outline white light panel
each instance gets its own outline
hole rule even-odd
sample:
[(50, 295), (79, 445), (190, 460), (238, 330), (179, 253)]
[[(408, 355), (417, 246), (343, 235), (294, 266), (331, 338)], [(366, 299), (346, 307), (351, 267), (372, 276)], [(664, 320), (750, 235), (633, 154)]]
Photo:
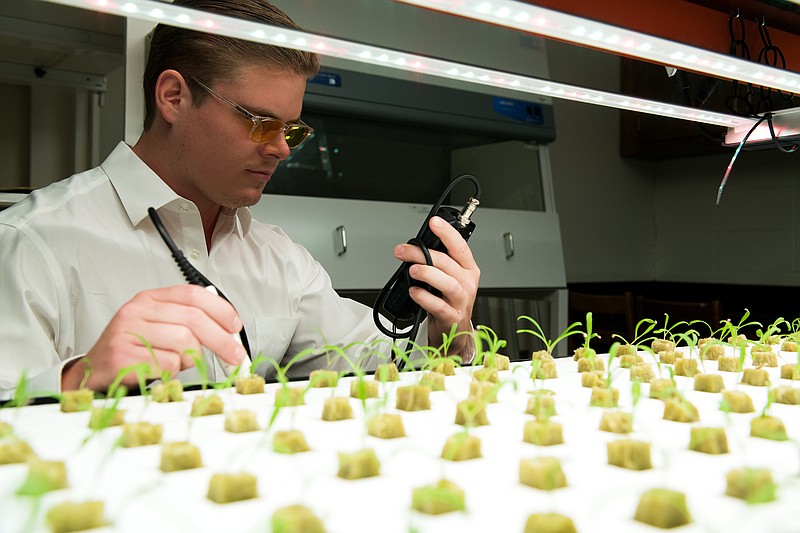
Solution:
[(704, 73), (712, 76), (742, 81), (791, 93), (800, 93), (800, 78), (799, 74), (668, 40), (567, 14), (518, 1), (504, 0), (395, 0), (400, 2), (474, 19), (560, 40), (631, 56), (668, 66)]
[[(462, 64), (364, 44), (227, 17), (151, 0), (47, 0), (56, 3), (195, 30), (316, 53), (321, 55), (457, 80), (463, 82), (492, 86), (527, 93), (646, 113), (728, 127), (754, 124), (754, 120), (727, 114), (711, 112), (591, 89)], [(496, 4), (485, 2), (474, 2), (478, 8), (483, 4), (491, 6)], [(512, 6), (522, 5), (515, 2), (506, 2)], [(461, 0), (456, 3), (471, 4)]]
[[(748, 145), (764, 144), (769, 145), (773, 144), (772, 133), (767, 123), (763, 121), (756, 129), (751, 132), (752, 126), (748, 126), (742, 125), (737, 127), (729, 128), (728, 132), (725, 137), (724, 145), (733, 146), (738, 145), (746, 136)], [(795, 143), (800, 136), (800, 108), (792, 108), (774, 112), (772, 120), (775, 137), (779, 140), (792, 139)]]

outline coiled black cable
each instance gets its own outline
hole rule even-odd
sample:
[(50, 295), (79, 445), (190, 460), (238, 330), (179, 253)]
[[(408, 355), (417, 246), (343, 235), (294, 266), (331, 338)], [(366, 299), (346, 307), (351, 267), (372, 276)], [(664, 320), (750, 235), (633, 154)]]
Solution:
[[(148, 214), (158, 232), (170, 251), (175, 261), (189, 284), (198, 285), (202, 287), (213, 287), (219, 296), (233, 305), (227, 297), (209, 280), (192, 265), (185, 257), (183, 253), (176, 245), (164, 226), (155, 209), (151, 207), (148, 210)], [(250, 348), (245, 329), (243, 324), (239, 334), (241, 342), (249, 358), (252, 359)]]
[[(421, 286), (427, 290), (432, 290), (430, 286), (411, 279), (409, 269), (412, 263), (404, 262), (390, 278), (379, 294), (373, 306), (373, 317), (376, 327), (385, 335), (395, 340), (407, 338), (412, 339), (416, 337), (419, 327), (425, 316), (426, 312), (419, 306), (413, 303), (413, 311), (405, 316), (401, 317), (392, 315), (386, 308), (387, 297), (394, 291), (407, 291), (411, 285)], [(456, 185), (465, 180), (471, 181), (475, 187), (474, 200), (479, 199), (481, 190), (477, 178), (469, 174), (463, 174), (454, 179), (445, 189), (438, 200), (432, 207), (416, 236), (406, 243), (420, 247), (427, 265), (432, 266), (433, 262), (429, 247), (425, 242), (424, 236), (429, 230), (429, 220), (439, 212), (445, 200)], [(381, 313), (385, 313), (387, 320), (392, 324), (392, 329), (387, 328), (380, 320)], [(409, 328), (402, 331), (398, 330), (403, 328)]]

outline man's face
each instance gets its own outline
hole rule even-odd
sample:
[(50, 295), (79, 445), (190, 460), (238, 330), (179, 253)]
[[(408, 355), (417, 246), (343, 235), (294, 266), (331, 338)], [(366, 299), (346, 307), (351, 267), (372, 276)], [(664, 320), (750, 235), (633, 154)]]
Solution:
[[(253, 123), (224, 101), (209, 94), (200, 106), (191, 106), (187, 120), (182, 121), (179, 132), (180, 153), (174, 155), (180, 159), (180, 170), (175, 187), (178, 193), (196, 203), (201, 210), (213, 204), (231, 208), (253, 205), (259, 201), (265, 186), (281, 161), (287, 157), (290, 151), (281, 132), (267, 143), (254, 143), (248, 136)], [(306, 83), (304, 76), (283, 70), (269, 70), (262, 67), (243, 68), (235, 79), (220, 80), (210, 87), (213, 91), (236, 103), (254, 115), (273, 117), (285, 122), (295, 122), (300, 116)]]

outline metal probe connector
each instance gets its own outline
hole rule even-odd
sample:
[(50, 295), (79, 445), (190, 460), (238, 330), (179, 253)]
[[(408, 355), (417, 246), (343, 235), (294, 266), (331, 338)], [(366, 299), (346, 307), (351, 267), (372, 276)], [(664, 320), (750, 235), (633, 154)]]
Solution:
[(459, 214), (457, 218), (458, 223), (463, 227), (467, 226), (470, 222), (471, 216), (478, 206), (480, 202), (472, 196)]

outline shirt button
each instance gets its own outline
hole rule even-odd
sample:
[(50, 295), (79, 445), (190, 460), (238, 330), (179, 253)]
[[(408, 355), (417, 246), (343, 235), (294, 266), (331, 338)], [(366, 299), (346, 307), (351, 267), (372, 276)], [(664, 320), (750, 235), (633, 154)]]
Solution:
[(200, 255), (199, 251), (195, 249), (193, 249), (192, 251), (191, 249), (190, 255), (192, 259), (198, 259)]
[(189, 207), (188, 203), (185, 203), (185, 202), (180, 205), (180, 208), (182, 212), (187, 212), (189, 211)]

